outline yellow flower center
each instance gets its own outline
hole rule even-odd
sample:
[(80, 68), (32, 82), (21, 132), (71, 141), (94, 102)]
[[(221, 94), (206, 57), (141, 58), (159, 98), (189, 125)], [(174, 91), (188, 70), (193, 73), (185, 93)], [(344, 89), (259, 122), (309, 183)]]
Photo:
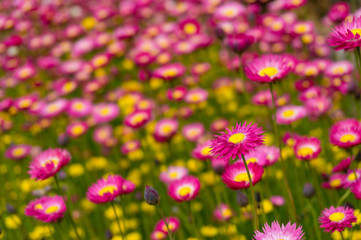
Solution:
[(42, 210), (43, 208), (44, 207), (40, 204), (36, 204), (34, 207), (34, 209)]
[(355, 141), (356, 137), (355, 135), (351, 134), (343, 134), (345, 135), (341, 136), (340, 141), (343, 143), (351, 142)]
[(84, 127), (81, 125), (76, 125), (78, 126), (74, 126), (71, 131), (73, 135), (78, 135), (84, 132)]
[(290, 109), (291, 110), (287, 110), (282, 113), (282, 116), (286, 118), (292, 117), (295, 113), (295, 111)]
[(73, 90), (74, 90), (75, 87), (75, 83), (71, 82), (68, 82), (64, 84), (63, 88), (65, 92), (69, 92)]
[(178, 173), (176, 172), (170, 172), (169, 175), (170, 178), (173, 179), (177, 178), (178, 177)]
[(295, 32), (299, 34), (305, 33), (308, 29), (308, 26), (304, 24), (300, 24), (295, 27)]
[(192, 102), (196, 102), (200, 100), (200, 95), (195, 93), (196, 94), (192, 94), (190, 97), (190, 99)]
[(173, 129), (172, 126), (167, 124), (168, 125), (164, 125), (162, 128), (162, 132), (165, 134), (167, 134), (171, 133), (172, 129)]
[(357, 178), (357, 175), (354, 174), (356, 173), (352, 173), (348, 175), (347, 179), (352, 182), (353, 180), (354, 182)]
[(225, 217), (231, 217), (232, 215), (232, 211), (231, 210), (227, 208), (228, 209), (224, 209), (222, 212), (222, 215)]
[(185, 187), (181, 187), (178, 191), (178, 194), (183, 197), (190, 194), (192, 191), (190, 187), (186, 186)]
[(22, 69), (19, 73), (20, 78), (24, 78), (28, 77), (31, 73), (31, 72), (30, 68), (24, 68), (26, 69)]
[(166, 236), (166, 234), (160, 231), (157, 231), (155, 235), (155, 238), (158, 239), (164, 239)]
[[(248, 182), (249, 180), (247, 172), (243, 172), (245, 173), (240, 173), (235, 176), (234, 181), (239, 182), (247, 181)], [(251, 174), (251, 178), (252, 180), (252, 176)]]
[(237, 13), (232, 9), (226, 9), (228, 10), (224, 11), (224, 15), (228, 17), (232, 17)]
[(210, 154), (210, 151), (213, 149), (211, 147), (207, 146), (205, 147), (201, 150), (201, 154), (205, 156)]
[(300, 148), (297, 152), (297, 154), (303, 157), (305, 157), (314, 153), (313, 149), (309, 147), (304, 147)]
[(100, 115), (105, 116), (109, 114), (110, 112), (110, 108), (106, 107), (104, 109), (103, 107), (100, 111)]
[(352, 32), (355, 37), (357, 33), (360, 37), (361, 35), (361, 29), (359, 28), (357, 29), (352, 29), (351, 32)]
[(53, 163), (53, 166), (56, 167), (57, 167), (59, 163), (59, 159), (55, 158), (51, 158), (53, 159), (49, 159), (45, 161), (40, 165), (43, 167), (44, 167), (49, 164)]
[(331, 187), (339, 187), (341, 184), (341, 180), (339, 179), (335, 179), (331, 181), (330, 184)]
[(117, 187), (113, 185), (109, 185), (104, 187), (97, 193), (101, 196), (102, 196), (107, 193), (109, 193), (113, 194), (117, 189)]
[[(174, 230), (175, 228), (175, 224), (171, 222), (169, 224), (168, 222), (168, 227), (170, 231)], [(164, 224), (162, 227), (162, 229), (164, 232), (168, 232), (167, 226)]]
[(12, 156), (18, 157), (22, 156), (25, 152), (26, 151), (22, 148), (18, 148), (14, 149), (12, 153), (14, 155)]
[(80, 102), (78, 102), (74, 104), (74, 109), (79, 110), (83, 110), (84, 108), (84, 104)]
[(187, 23), (184, 27), (184, 31), (188, 34), (193, 34), (197, 31), (197, 27), (193, 24), (191, 23)]
[(249, 163), (253, 163), (257, 162), (257, 158), (253, 157), (252, 158), (248, 158), (246, 162)]
[(19, 104), (20, 107), (23, 108), (29, 107), (32, 102), (30, 99), (23, 99), (25, 100), (21, 100)]
[(243, 141), (245, 137), (245, 135), (241, 133), (236, 133), (232, 135), (228, 138), (228, 141), (235, 144), (239, 143)]
[(181, 90), (175, 90), (173, 93), (173, 97), (175, 98), (179, 98), (182, 97), (183, 93)]
[(131, 123), (133, 124), (137, 124), (143, 121), (145, 116), (142, 114), (138, 114), (132, 117), (134, 118), (131, 119)]
[(345, 214), (341, 212), (336, 212), (334, 213), (329, 216), (329, 220), (333, 222), (338, 222), (343, 220), (345, 216)]
[(163, 71), (163, 77), (175, 77), (177, 75), (178, 71), (174, 68), (169, 68), (171, 69), (167, 69)]
[(343, 74), (345, 71), (345, 69), (341, 66), (337, 67), (332, 69), (333, 74)]
[(267, 67), (262, 69), (261, 69), (258, 74), (259, 75), (263, 77), (266, 76), (271, 77), (275, 76), (278, 72), (278, 69), (274, 67)]
[[(292, 4), (297, 5), (301, 4), (302, 0), (291, 0)], [(278, 240), (283, 240), (281, 239), (280, 239)]]
[(58, 211), (59, 210), (59, 206), (54, 206), (56, 205), (52, 206), (51, 206), (46, 209), (45, 212), (48, 214), (54, 213)]

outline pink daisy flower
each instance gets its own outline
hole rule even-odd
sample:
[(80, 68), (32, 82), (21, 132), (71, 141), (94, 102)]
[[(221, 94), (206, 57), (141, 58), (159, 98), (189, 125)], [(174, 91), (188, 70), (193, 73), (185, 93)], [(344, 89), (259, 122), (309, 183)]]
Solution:
[(116, 197), (120, 195), (122, 191), (122, 186), (124, 182), (124, 180), (121, 176), (117, 175), (109, 175), (108, 177), (99, 179), (96, 183), (93, 184), (89, 187), (86, 195), (87, 195), (88, 200), (97, 204), (101, 203), (105, 203), (111, 201), (113, 201)]
[(325, 229), (326, 232), (332, 232), (337, 231), (341, 232), (346, 228), (352, 228), (352, 223), (356, 222), (356, 218), (354, 214), (354, 210), (350, 208), (342, 206), (340, 206), (336, 208), (332, 206), (328, 209), (324, 210), (319, 218), (319, 222), (322, 223), (320, 227)]
[(213, 217), (218, 221), (220, 222), (224, 222), (229, 220), (235, 215), (231, 208), (226, 204), (220, 203), (216, 208), (213, 213)]
[(349, 169), (344, 179), (344, 188), (348, 188), (348, 187), (352, 186), (355, 181), (360, 178), (361, 172), (361, 170), (357, 169), (353, 171), (354, 170)]
[(172, 63), (174, 64), (170, 64), (162, 66), (154, 70), (153, 75), (155, 77), (160, 78), (166, 80), (171, 80), (175, 78), (179, 77), (183, 75), (186, 69), (185, 68), (181, 63)]
[(322, 187), (329, 189), (339, 189), (343, 187), (344, 187), (345, 174), (339, 173), (335, 173), (330, 176), (327, 182), (323, 182), (322, 185)]
[(182, 130), (182, 133), (187, 140), (193, 142), (198, 140), (204, 133), (204, 127), (202, 123), (197, 122), (195, 123), (191, 123), (184, 126)]
[(279, 207), (284, 205), (285, 204), (285, 200), (283, 196), (271, 196), (270, 199), (271, 203), (272, 201), (273, 206)]
[(67, 209), (63, 199), (61, 196), (56, 195), (51, 197), (49, 196), (45, 196), (30, 202), (26, 207), (24, 211), (25, 215), (27, 216), (31, 216), (37, 219), (38, 220), (45, 222), (54, 222), (59, 220), (64, 217), (64, 214)]
[(330, 132), (329, 138), (331, 143), (342, 148), (349, 148), (360, 144), (361, 142), (361, 126), (360, 122), (355, 119), (347, 119), (342, 121), (338, 122), (331, 127)]
[(196, 148), (192, 151), (192, 156), (197, 159), (202, 160), (206, 160), (211, 158), (212, 157), (211, 150), (211, 141), (209, 140), (201, 144), (197, 144)]
[(72, 138), (76, 138), (81, 136), (86, 133), (87, 129), (88, 131), (88, 127), (87, 123), (83, 122), (76, 122), (69, 124), (66, 128), (66, 132), (68, 136)]
[[(171, 233), (175, 233), (179, 228), (180, 226), (180, 222), (178, 218), (174, 217), (166, 217), (165, 220), (167, 222), (169, 230)], [(161, 231), (167, 234), (168, 236), (168, 231), (167, 227), (163, 219), (157, 222), (155, 226), (155, 231)]]
[(287, 75), (292, 69), (289, 58), (285, 56), (280, 55), (266, 54), (254, 60), (246, 65), (244, 69), (246, 75), (250, 80), (262, 83), (272, 82), (281, 79)]
[(246, 121), (243, 125), (237, 123), (236, 127), (231, 129), (227, 129), (227, 133), (221, 132), (221, 135), (215, 135), (215, 138), (211, 140), (211, 153), (218, 156), (219, 158), (223, 158), (229, 160), (230, 158), (235, 159), (236, 157), (241, 158), (245, 154), (257, 147), (263, 144), (263, 135), (262, 137), (263, 130), (255, 124), (249, 124), (248, 126)]
[(169, 196), (178, 202), (187, 201), (189, 201), (193, 199), (197, 196), (201, 186), (200, 182), (197, 177), (191, 176), (187, 176), (183, 178), (175, 181), (169, 184), (168, 191)]
[(337, 26), (329, 33), (328, 42), (329, 45), (336, 48), (335, 49), (336, 51), (343, 50), (352, 50), (360, 46), (361, 46), (361, 17), (358, 17), (354, 18), (350, 21), (345, 21), (341, 24)]
[(301, 137), (296, 140), (296, 144), (294, 146), (294, 151), (297, 158), (303, 160), (311, 160), (317, 158), (319, 154), (321, 151), (321, 144), (320, 140), (314, 137)]
[(150, 111), (146, 111), (142, 110), (140, 111), (136, 111), (128, 115), (124, 118), (124, 123), (125, 125), (136, 129), (141, 127), (145, 125), (151, 118), (151, 113)]
[(182, 178), (188, 175), (188, 169), (184, 167), (178, 166), (169, 166), (167, 170), (160, 173), (160, 180), (165, 183), (168, 184), (169, 184), (174, 181)]
[(22, 159), (29, 155), (31, 150), (31, 146), (29, 145), (23, 144), (19, 144), (17, 145), (13, 145), (11, 146), (5, 151), (4, 156), (9, 159), (17, 160), (21, 160)]
[(306, 116), (306, 109), (302, 106), (298, 106), (290, 105), (288, 106), (284, 106), (277, 110), (276, 116), (276, 120), (278, 124), (285, 124), (287, 125), (302, 118)]
[(67, 109), (68, 114), (73, 117), (84, 117), (91, 113), (92, 109), (92, 104), (90, 101), (83, 99), (72, 99), (69, 103), (69, 105)]
[(255, 232), (254, 240), (277, 240), (281, 239), (298, 240), (302, 240), (304, 235), (304, 233), (302, 230), (302, 226), (297, 227), (297, 225), (290, 222), (286, 225), (280, 225), (277, 221), (273, 221), (270, 227), (267, 222), (263, 228), (263, 232), (261, 232), (257, 230)]
[(267, 153), (266, 154), (266, 159), (264, 159), (264, 162), (259, 162), (260, 165), (264, 167), (267, 166), (273, 165), (276, 161), (277, 162), (280, 157), (280, 155), (279, 148), (274, 146), (268, 146), (264, 145), (257, 148), (255, 149), (258, 151)]
[(128, 141), (121, 146), (121, 151), (123, 154), (127, 154), (136, 150), (140, 148), (141, 144), (142, 143), (138, 140), (130, 140), (132, 141)]
[(116, 118), (119, 114), (120, 111), (117, 105), (112, 103), (102, 103), (95, 105), (92, 110), (92, 114), (96, 123), (103, 123), (111, 121)]
[[(250, 183), (246, 169), (245, 165), (241, 162), (238, 162), (233, 164), (226, 167), (224, 172), (222, 175), (222, 179), (225, 184), (230, 188), (235, 190), (238, 189), (250, 188)], [(259, 164), (255, 163), (249, 163), (248, 166), (252, 182), (253, 186), (254, 185), (260, 181), (264, 172), (264, 170)]]
[(174, 119), (169, 119), (165, 118), (158, 121), (155, 127), (154, 135), (155, 139), (159, 142), (164, 142), (169, 140), (176, 134), (178, 127), (178, 121)]
[(64, 166), (68, 164), (71, 158), (70, 154), (67, 150), (59, 149), (49, 149), (44, 151), (39, 154), (30, 162), (29, 169), (28, 173), (30, 174), (31, 178), (38, 180), (44, 180), (48, 178), (56, 175), (56, 173), (60, 171)]

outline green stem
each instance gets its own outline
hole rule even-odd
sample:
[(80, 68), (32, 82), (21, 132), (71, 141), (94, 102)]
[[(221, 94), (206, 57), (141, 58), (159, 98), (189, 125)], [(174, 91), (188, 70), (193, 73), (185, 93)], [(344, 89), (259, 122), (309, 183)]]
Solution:
[(188, 201), (189, 215), (190, 213), (191, 221), (192, 225), (197, 239), (200, 239), (198, 229), (196, 225), (195, 219), (192, 213), (191, 203), (192, 202)]
[(351, 193), (350, 189), (349, 191), (348, 189), (342, 196), (337, 203), (337, 206), (340, 206), (347, 198)]
[(293, 215), (293, 220), (297, 222), (298, 224), (298, 221), (297, 214), (293, 197), (290, 188), (287, 176), (287, 171), (286, 167), (285, 162), (282, 156), (282, 151), (280, 139), (276, 122), (276, 106), (273, 91), (272, 83), (269, 83), (269, 86), (271, 94), (273, 106), (273, 117), (271, 117), (271, 118), (273, 125), (275, 136), (275, 138), (277, 142), (280, 154), (280, 160), (284, 177), (284, 182), (287, 192), (291, 207)]
[(243, 154), (242, 155), (242, 159), (246, 169), (250, 185), (251, 192), (252, 206), (254, 221), (254, 228), (257, 230), (259, 230), (259, 221), (257, 213), (257, 203), (255, 198), (255, 194), (252, 180), (247, 163)]
[(67, 209), (68, 209), (67, 214), (70, 220), (72, 226), (74, 230), (75, 234), (77, 238), (78, 239), (80, 240), (81, 239), (76, 227), (75, 223), (72, 217), (71, 212), (69, 208), (69, 204), (67, 204), (67, 202), (61, 189), (57, 176), (55, 174), (54, 178), (56, 186), (57, 186), (58, 192), (62, 197), (65, 205), (66, 205)]
[(345, 239), (342, 232), (340, 232), (340, 233), (342, 240), (346, 240)]
[(166, 221), (166, 220), (163, 213), (161, 207), (160, 209), (159, 203), (156, 207), (162, 219), (166, 226), (168, 234), (170, 240), (173, 240), (172, 235), (172, 233), (169, 228), (168, 221)]
[(316, 213), (314, 208), (310, 200), (308, 198), (308, 204), (312, 214), (314, 226), (316, 233), (317, 238), (318, 240), (322, 240), (322, 239), (319, 226), (318, 225), (318, 221)]
[(121, 227), (120, 220), (116, 211), (116, 209), (113, 201), (110, 202), (114, 212), (118, 226), (120, 234), (121, 234), (122, 239), (125, 239), (124, 234)]

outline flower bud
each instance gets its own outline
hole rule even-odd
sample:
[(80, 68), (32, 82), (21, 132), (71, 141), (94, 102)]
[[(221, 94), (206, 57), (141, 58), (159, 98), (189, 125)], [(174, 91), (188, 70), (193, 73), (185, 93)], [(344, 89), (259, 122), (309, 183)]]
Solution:
[(303, 192), (304, 196), (308, 197), (306, 198), (310, 198), (315, 194), (315, 190), (313, 186), (311, 185), (313, 184), (307, 183), (306, 183), (303, 188)]
[(247, 206), (249, 202), (248, 199), (247, 195), (240, 191), (239, 191), (237, 195), (237, 203), (241, 206)]
[(160, 198), (159, 194), (153, 187), (147, 186), (146, 187), (144, 193), (144, 198), (146, 202), (150, 205), (158, 205), (160, 200)]

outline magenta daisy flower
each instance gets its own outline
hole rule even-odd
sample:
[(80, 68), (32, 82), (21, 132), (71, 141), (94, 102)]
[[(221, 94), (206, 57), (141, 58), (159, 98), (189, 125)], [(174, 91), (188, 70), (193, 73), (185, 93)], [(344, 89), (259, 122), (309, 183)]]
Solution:
[(294, 146), (294, 151), (297, 158), (303, 160), (311, 160), (317, 158), (317, 157), (321, 151), (321, 144), (320, 140), (314, 137), (301, 137), (296, 140), (296, 144)]
[(25, 209), (24, 212), (26, 216), (31, 216), (37, 219), (38, 220), (45, 222), (53, 222), (58, 220), (64, 217), (64, 214), (66, 210), (66, 206), (62, 197), (57, 195), (56, 196), (49, 197), (51, 196), (45, 196), (30, 202)]
[(211, 141), (209, 140), (205, 142), (200, 144), (197, 144), (196, 148), (192, 151), (192, 156), (197, 159), (202, 160), (206, 160), (211, 158), (212, 156), (211, 149)]
[(361, 46), (361, 17), (356, 17), (358, 18), (354, 18), (350, 21), (345, 21), (340, 25), (336, 26), (330, 34), (329, 32), (328, 43), (329, 45), (335, 47), (336, 52), (337, 51), (342, 50), (352, 50), (360, 46)]
[(215, 138), (211, 140), (211, 153), (227, 160), (231, 158), (234, 159), (237, 157), (240, 158), (245, 154), (257, 147), (263, 144), (263, 135), (262, 137), (263, 130), (255, 124), (249, 124), (248, 126), (246, 121), (243, 125), (237, 123), (235, 128), (227, 129), (226, 133), (222, 132), (221, 135), (215, 135)]
[(66, 165), (68, 164), (71, 158), (70, 154), (67, 150), (59, 149), (49, 149), (44, 151), (38, 155), (31, 161), (29, 166), (30, 170), (28, 172), (33, 179), (39, 180), (43, 180), (52, 177)]
[(100, 179), (89, 187), (87, 193), (87, 197), (90, 201), (98, 204), (101, 203), (105, 203), (113, 200), (122, 193), (122, 186), (125, 180), (120, 176), (118, 175), (111, 175), (106, 178), (102, 178)]
[[(238, 162), (233, 164), (226, 167), (224, 172), (222, 175), (222, 179), (223, 181), (227, 186), (228, 187), (232, 189), (242, 189), (250, 187), (250, 183), (245, 165), (241, 162)], [(259, 164), (255, 163), (249, 163), (247, 165), (249, 169), (250, 174), (252, 181), (252, 185), (254, 185), (260, 181), (264, 172), (264, 170)]]
[(326, 232), (332, 232), (337, 231), (341, 232), (346, 228), (352, 228), (352, 222), (356, 222), (356, 218), (354, 214), (354, 210), (351, 208), (340, 206), (336, 208), (332, 206), (328, 209), (324, 210), (319, 218), (319, 222), (321, 223), (321, 228), (324, 228)]
[(176, 180), (181, 179), (186, 176), (188, 175), (188, 169), (184, 167), (178, 166), (169, 166), (167, 170), (160, 173), (160, 180), (165, 183), (168, 184)]
[(302, 230), (302, 226), (297, 227), (297, 225), (290, 222), (286, 225), (280, 225), (277, 221), (273, 221), (270, 227), (267, 222), (263, 228), (263, 232), (261, 232), (257, 230), (255, 232), (254, 240), (277, 240), (284, 239), (295, 240), (299, 240), (303, 239), (304, 232)]
[(346, 174), (339, 173), (335, 173), (330, 176), (327, 182), (323, 182), (322, 185), (322, 187), (329, 189), (339, 189), (343, 187), (344, 187), (345, 175)]
[(9, 159), (17, 160), (21, 160), (22, 159), (29, 155), (32, 148), (30, 145), (22, 144), (18, 144), (20, 145), (13, 145), (8, 148), (5, 152), (4, 156)]
[(197, 177), (191, 176), (187, 176), (183, 178), (170, 183), (168, 190), (168, 193), (170, 197), (179, 202), (185, 201), (189, 201), (193, 199), (197, 196), (201, 186), (200, 182)]
[(185, 125), (182, 129), (182, 133), (185, 138), (189, 141), (195, 142), (196, 141), (203, 135), (205, 130), (203, 124), (199, 122), (195, 122), (197, 123), (192, 123)]
[(254, 60), (246, 65), (244, 69), (246, 75), (250, 80), (263, 83), (271, 82), (282, 79), (284, 77), (292, 70), (292, 66), (288, 57), (280, 55), (266, 54)]
[(331, 143), (342, 148), (348, 148), (361, 144), (361, 126), (360, 122), (355, 119), (346, 119), (335, 124), (331, 127), (330, 132), (329, 138)]
[[(180, 225), (180, 222), (178, 218), (174, 217), (166, 217), (165, 220), (167, 222), (168, 226), (170, 232), (175, 233), (178, 229)], [(155, 228), (156, 231), (161, 231), (167, 234), (168, 234), (168, 230), (166, 225), (162, 218), (162, 220), (157, 221)]]
[(213, 213), (213, 216), (216, 220), (220, 222), (224, 222), (229, 220), (235, 215), (231, 208), (226, 204), (222, 203), (216, 207), (216, 208)]
[(301, 106), (290, 105), (288, 106), (284, 106), (277, 110), (276, 117), (276, 122), (279, 124), (285, 124), (287, 125), (302, 118), (306, 116), (306, 111), (305, 107)]

